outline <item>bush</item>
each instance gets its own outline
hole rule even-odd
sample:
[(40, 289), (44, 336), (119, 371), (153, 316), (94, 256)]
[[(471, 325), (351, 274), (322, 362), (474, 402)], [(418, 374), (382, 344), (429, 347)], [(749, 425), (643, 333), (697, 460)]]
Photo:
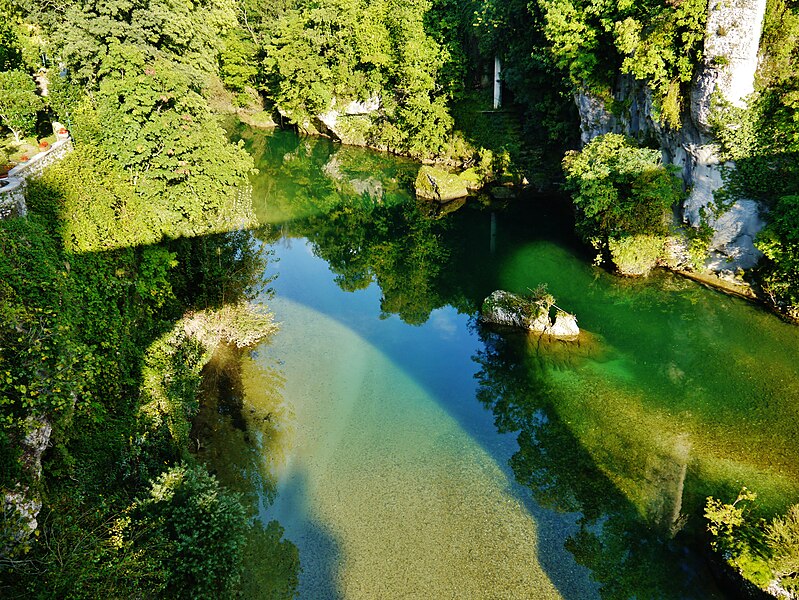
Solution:
[(663, 256), (665, 240), (664, 236), (646, 235), (631, 235), (633, 236), (614, 237), (608, 238), (608, 247), (612, 259), (621, 274), (631, 276), (645, 276), (655, 267)]
[(774, 574), (782, 587), (795, 594), (799, 591), (799, 505), (792, 505), (785, 516), (775, 518), (766, 530), (766, 540), (772, 554), (770, 565)]
[(148, 532), (148, 543), (156, 543), (163, 548), (163, 567), (168, 572), (167, 591), (170, 597), (215, 599), (228, 595), (240, 579), (241, 557), (245, 541), (246, 517), (244, 509), (236, 496), (228, 492), (202, 467), (180, 464), (164, 472), (152, 483), (148, 496), (136, 502), (131, 512), (131, 521), (126, 529), (130, 532), (143, 529)]
[[(632, 259), (632, 263), (650, 259), (656, 244), (662, 249), (662, 242), (652, 243), (657, 238), (665, 236), (669, 229), (670, 208), (683, 198), (682, 184), (672, 169), (662, 166), (660, 151), (637, 147), (631, 139), (618, 134), (607, 134), (595, 138), (580, 152), (568, 152), (563, 162), (567, 178), (567, 188), (571, 190), (577, 210), (577, 228), (582, 237), (601, 249), (610, 249), (610, 240), (614, 240), (615, 254), (621, 258)], [(635, 242), (631, 241), (633, 236), (642, 236)], [(634, 259), (630, 254), (631, 250), (636, 254)]]
[(708, 529), (712, 536), (711, 545), (728, 563), (740, 572), (743, 577), (764, 589), (775, 583), (792, 595), (799, 591), (799, 505), (791, 505), (784, 516), (777, 516), (769, 523), (751, 515), (751, 504), (756, 498), (756, 494), (743, 488), (734, 502), (727, 504), (712, 497), (707, 500), (705, 515), (708, 520)]

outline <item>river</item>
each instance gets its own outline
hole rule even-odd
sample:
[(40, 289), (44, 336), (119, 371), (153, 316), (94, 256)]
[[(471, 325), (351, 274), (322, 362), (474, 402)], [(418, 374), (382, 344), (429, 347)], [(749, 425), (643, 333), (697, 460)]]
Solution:
[[(403, 159), (283, 132), (238, 131), (260, 171), (253, 181), (254, 202), (262, 227), (256, 234), (271, 252), (264, 300), (281, 324), (279, 334), (244, 356), (239, 368), (243, 424), (220, 413), (216, 436), (208, 444), (220, 478), (247, 480), (249, 501), (264, 523), (277, 520), (300, 553), (299, 598), (353, 598), (722, 598), (696, 549), (703, 529), (702, 512), (707, 495), (731, 501), (743, 485), (757, 492), (759, 509), (767, 515), (799, 500), (799, 452), (796, 441), (799, 412), (799, 330), (758, 307), (663, 271), (643, 280), (621, 279), (591, 264), (591, 257), (572, 235), (569, 210), (562, 199), (537, 194), (501, 204), (475, 199), (443, 208), (419, 202), (409, 193), (417, 166)], [(578, 343), (549, 342), (518, 332), (484, 327), (476, 318), (483, 299), (496, 288), (522, 293), (545, 283), (561, 307), (576, 314), (583, 333)]]

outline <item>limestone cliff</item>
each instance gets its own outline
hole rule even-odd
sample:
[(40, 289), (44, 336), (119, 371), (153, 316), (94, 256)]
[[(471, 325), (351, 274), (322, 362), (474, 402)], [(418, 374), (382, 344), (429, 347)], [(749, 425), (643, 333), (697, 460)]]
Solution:
[(640, 139), (655, 137), (660, 143), (664, 161), (680, 167), (689, 195), (681, 208), (680, 217), (686, 225), (697, 227), (703, 223), (710, 226), (713, 231), (706, 268), (722, 276), (731, 277), (740, 269), (749, 269), (757, 263), (761, 253), (753, 246), (754, 237), (764, 226), (760, 207), (756, 201), (745, 198), (733, 198), (722, 207), (717, 204), (720, 199), (713, 194), (723, 186), (723, 169), (735, 169), (734, 163), (722, 163), (712, 134), (710, 119), (715, 99), (743, 107), (747, 96), (754, 91), (754, 78), (758, 62), (758, 50), (767, 0), (709, 0), (703, 59), (694, 81), (679, 130), (671, 130), (661, 125), (656, 118), (651, 94), (644, 84), (624, 75), (619, 76), (614, 94), (619, 105), (627, 107), (619, 117), (610, 113), (603, 102), (586, 93), (578, 93), (575, 98), (581, 120), (581, 137), (584, 144), (596, 136), (611, 132), (624, 133)]

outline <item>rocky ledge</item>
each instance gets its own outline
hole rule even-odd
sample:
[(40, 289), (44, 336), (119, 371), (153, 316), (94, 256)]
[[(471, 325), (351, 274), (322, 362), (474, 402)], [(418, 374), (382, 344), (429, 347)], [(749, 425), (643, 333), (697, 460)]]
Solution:
[[(539, 294), (528, 297), (515, 294), (501, 290), (496, 290), (484, 301), (481, 313), (482, 322), (520, 328), (543, 335), (547, 335), (556, 339), (569, 340), (576, 340), (580, 333), (576, 317), (558, 308), (554, 304), (554, 298), (548, 294)], [(554, 306), (556, 310), (554, 318), (550, 315), (550, 309)]]

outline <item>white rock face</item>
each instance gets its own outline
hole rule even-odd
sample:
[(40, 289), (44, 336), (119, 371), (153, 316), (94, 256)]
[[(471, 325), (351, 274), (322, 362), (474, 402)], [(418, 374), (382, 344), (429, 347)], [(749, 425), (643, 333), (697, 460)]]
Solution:
[(761, 252), (754, 247), (754, 239), (758, 232), (766, 225), (761, 216), (761, 211), (758, 203), (752, 200), (743, 199), (735, 202), (732, 206), (717, 217), (713, 215), (707, 220), (715, 232), (710, 245), (711, 255), (707, 267), (717, 272), (728, 270), (747, 269), (754, 267), (762, 256)]
[(371, 114), (379, 110), (381, 106), (381, 96), (375, 95), (364, 101), (352, 101), (344, 108), (344, 113), (348, 115), (366, 115)]
[(754, 77), (758, 62), (758, 52), (767, 0), (709, 0), (704, 50), (704, 68), (692, 95), (692, 115), (695, 122), (700, 128), (707, 130), (711, 104), (711, 95), (716, 91), (727, 101), (736, 106), (744, 107), (746, 97), (754, 92)]
[(554, 337), (565, 339), (570, 339), (578, 337), (580, 332), (579, 328), (577, 324), (577, 320), (575, 316), (564, 312), (559, 312), (556, 317), (553, 323), (546, 333)]
[(580, 119), (581, 143), (586, 144), (596, 137), (618, 130), (615, 118), (607, 110), (604, 103), (586, 91), (580, 91), (575, 96), (575, 102), (578, 108)]
[(48, 446), (52, 432), (52, 426), (47, 419), (30, 416), (25, 420), (26, 434), (22, 444), (23, 453), (22, 457), (22, 461), (31, 475), (38, 479), (41, 475), (41, 457)]
[(335, 98), (333, 99), (329, 110), (316, 116), (318, 120), (327, 130), (327, 133), (346, 142), (351, 141), (346, 139), (346, 134), (340, 131), (339, 122), (340, 117), (345, 116), (353, 116), (370, 115), (380, 110), (381, 104), (381, 98), (377, 94), (364, 101), (357, 101), (353, 100), (341, 109), (336, 108), (337, 102)]
[[(703, 210), (710, 212), (707, 208), (712, 201), (714, 192), (723, 186), (723, 182), (718, 153), (718, 147), (712, 144), (695, 145), (690, 143), (685, 150), (690, 158), (690, 193), (683, 206), (683, 215), (685, 222), (694, 227), (698, 227), (701, 223), (701, 214)], [(727, 168), (733, 168), (732, 163), (727, 163)]]
[[(37, 494), (26, 485), (22, 485), (18, 483), (13, 490), (3, 489), (3, 509), (6, 515), (16, 520), (12, 534), (13, 545), (25, 541), (38, 527), (37, 518), (42, 506)], [(22, 452), (20, 460), (23, 466), (30, 476), (36, 480), (40, 478), (42, 469), (41, 458), (49, 444), (52, 431), (52, 426), (48, 420), (42, 417), (29, 416), (25, 422), (25, 436), (20, 444)], [(11, 547), (4, 548), (0, 546), (0, 555), (7, 551)]]
[(640, 83), (632, 81), (626, 76), (620, 76), (615, 93), (616, 100), (625, 100), (630, 109), (619, 119), (608, 113), (602, 101), (580, 92), (575, 98), (581, 121), (581, 139), (585, 144), (596, 136), (611, 132), (637, 136), (654, 134), (660, 141), (664, 161), (680, 167), (690, 195), (684, 203), (682, 216), (685, 223), (698, 228), (703, 212), (707, 223), (715, 230), (711, 245), (711, 257), (706, 266), (716, 272), (752, 268), (762, 254), (752, 245), (754, 238), (764, 225), (757, 202), (744, 198), (739, 199), (725, 212), (716, 215), (714, 193), (723, 187), (722, 169), (735, 169), (734, 163), (721, 163), (718, 148), (713, 142), (710, 121), (714, 93), (733, 105), (744, 106), (747, 96), (753, 92), (758, 50), (767, 0), (709, 0), (703, 64), (691, 90), (689, 116), (680, 131), (664, 130), (654, 118), (651, 94)]
[[(37, 517), (42, 507), (41, 501), (37, 498), (32, 496), (28, 487), (23, 487), (18, 485), (13, 491), (9, 491), (4, 494), (3, 501), (3, 505), (4, 513), (10, 517), (17, 519), (17, 526), (12, 534), (13, 542), (18, 543), (22, 542), (28, 538), (37, 529), (38, 525)], [(0, 554), (11, 549), (0, 547)]]

